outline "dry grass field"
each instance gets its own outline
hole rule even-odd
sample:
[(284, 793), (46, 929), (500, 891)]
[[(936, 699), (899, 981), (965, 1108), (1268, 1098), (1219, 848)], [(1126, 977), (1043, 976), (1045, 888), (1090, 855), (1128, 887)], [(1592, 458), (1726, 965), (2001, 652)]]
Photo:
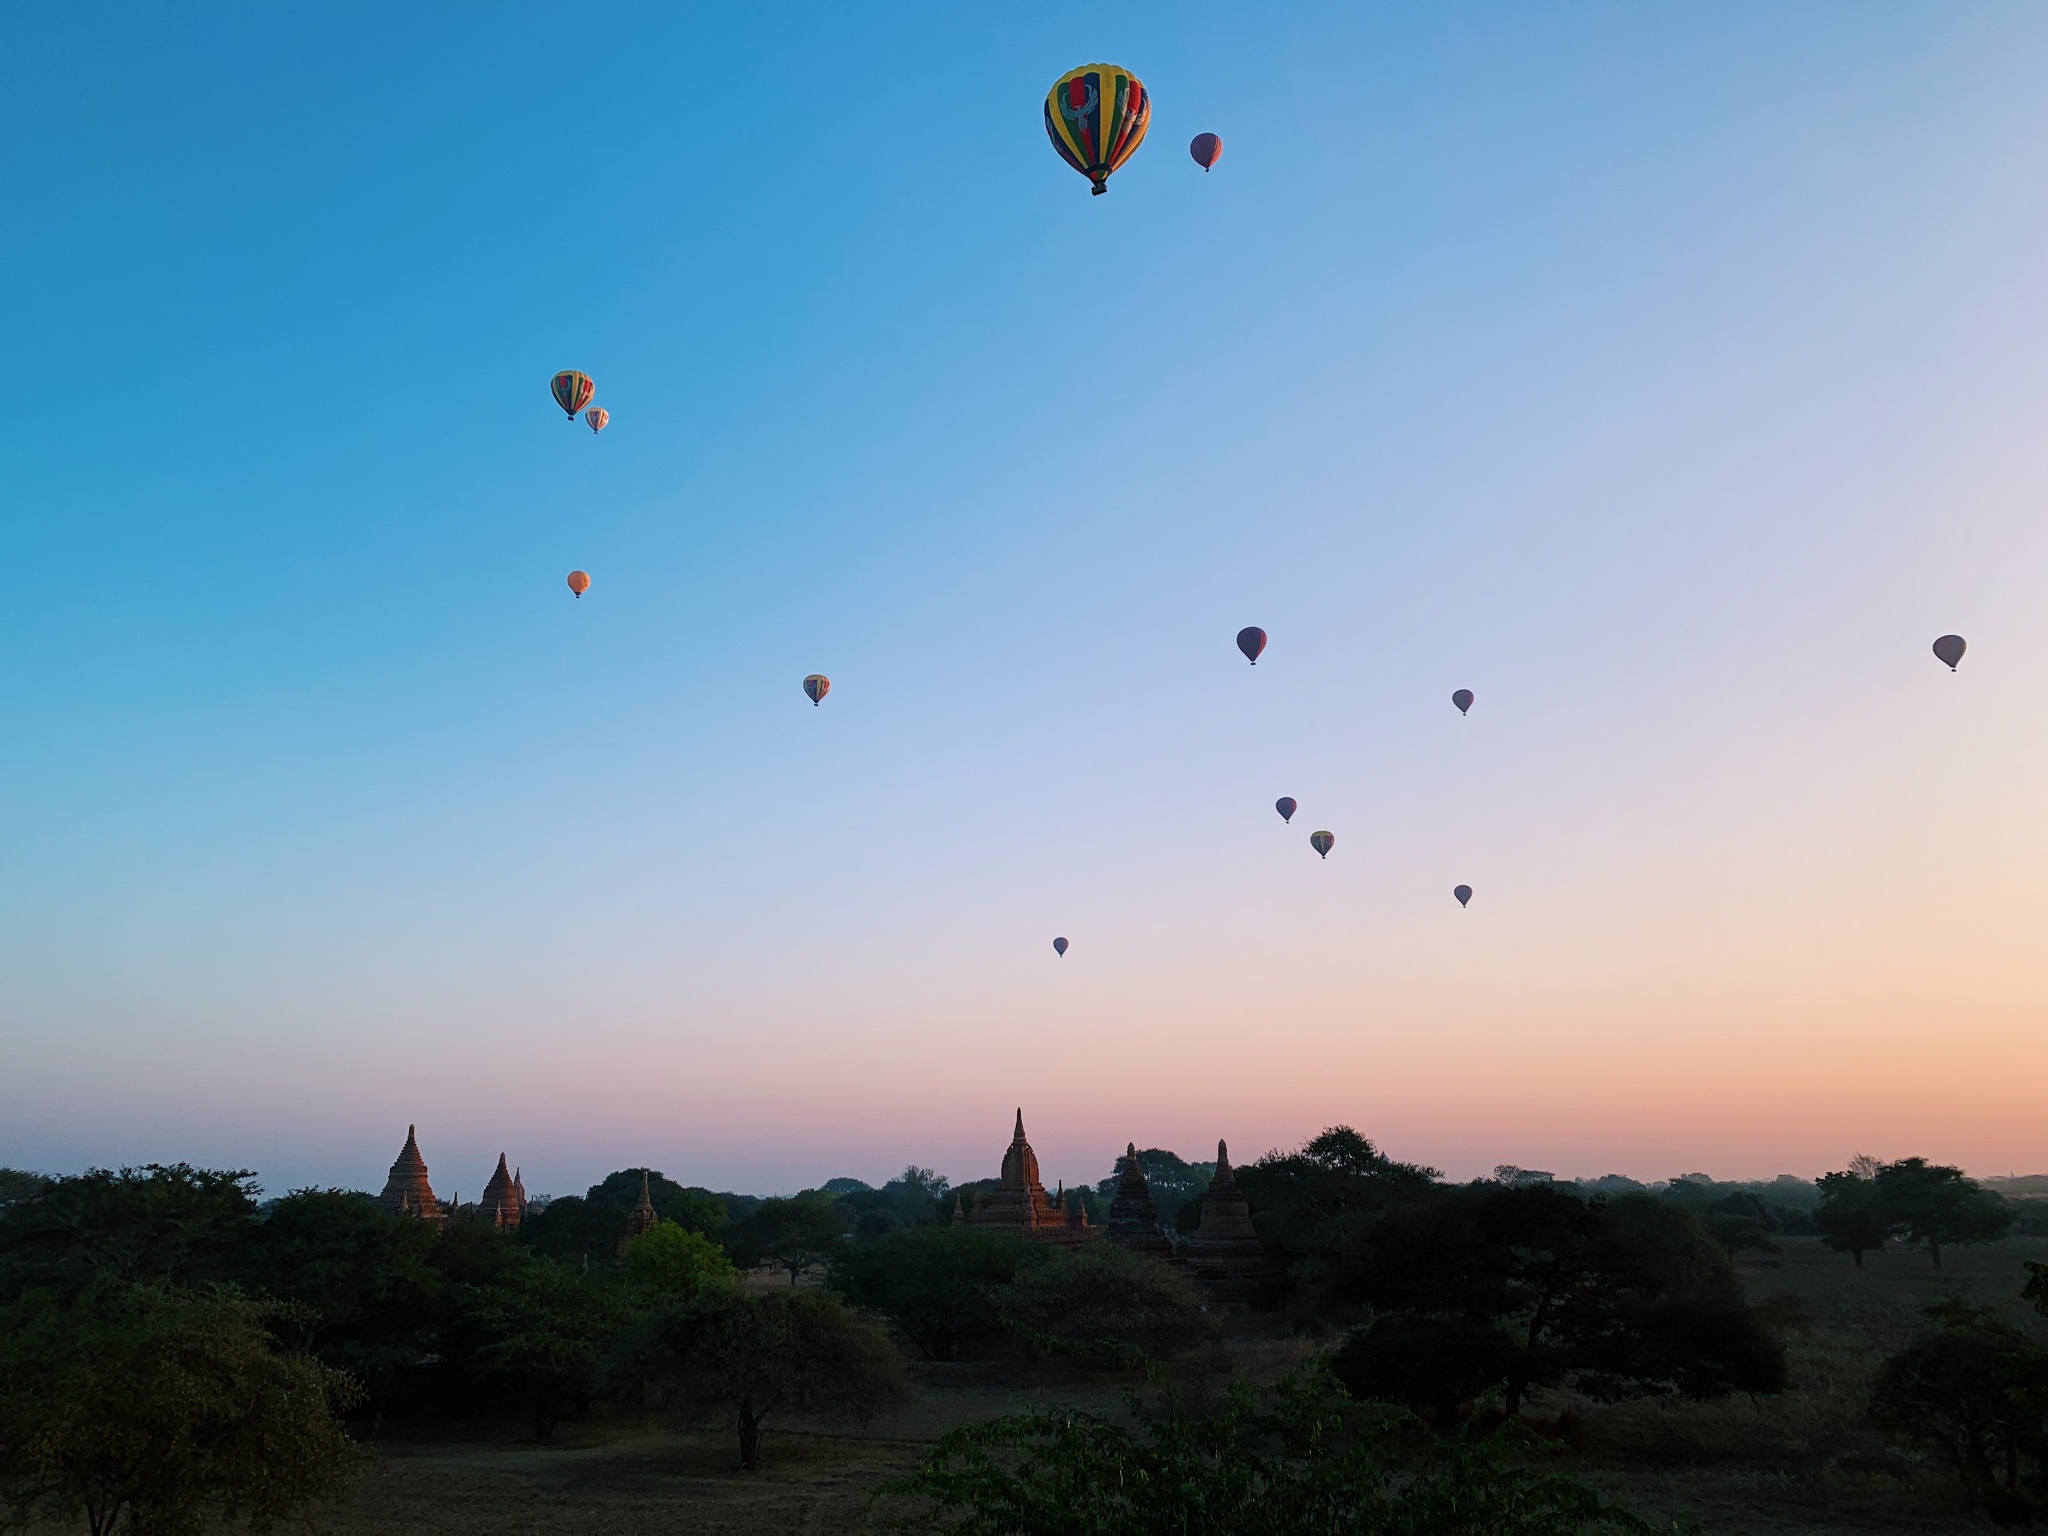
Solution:
[[(2017, 1298), (2025, 1259), (2048, 1259), (2048, 1239), (2022, 1239), (1950, 1253), (1937, 1273), (1922, 1252), (1871, 1254), (1862, 1272), (1810, 1239), (1792, 1239), (1779, 1255), (1745, 1259), (1741, 1272), (1752, 1299), (1768, 1306), (1784, 1327), (1791, 1358), (1791, 1389), (1778, 1398), (1703, 1404), (1594, 1404), (1547, 1395), (1531, 1411), (1556, 1426), (1559, 1461), (1666, 1529), (1770, 1536), (1849, 1531), (1969, 1532), (1993, 1528), (1967, 1512), (1943, 1471), (1895, 1453), (1862, 1423), (1863, 1404), (1880, 1361), (1918, 1331), (1921, 1309), (1951, 1298), (1991, 1307), (2028, 1326), (2045, 1327)], [(1053, 1402), (1114, 1411), (1121, 1390), (1115, 1382), (1043, 1380), (993, 1367), (961, 1366), (921, 1371), (914, 1402), (900, 1414), (862, 1429), (772, 1422), (760, 1473), (740, 1474), (729, 1434), (601, 1413), (563, 1425), (557, 1445), (533, 1445), (519, 1423), (462, 1426), (425, 1438), (394, 1432), (371, 1447), (354, 1494), (319, 1520), (330, 1536), (404, 1536), (432, 1532), (758, 1535), (763, 1532), (834, 1533), (888, 1528), (872, 1497), (883, 1481), (908, 1470), (948, 1426)], [(1244, 1319), (1216, 1351), (1181, 1370), (1191, 1397), (1213, 1393), (1233, 1370), (1270, 1377), (1312, 1349), (1272, 1319)]]

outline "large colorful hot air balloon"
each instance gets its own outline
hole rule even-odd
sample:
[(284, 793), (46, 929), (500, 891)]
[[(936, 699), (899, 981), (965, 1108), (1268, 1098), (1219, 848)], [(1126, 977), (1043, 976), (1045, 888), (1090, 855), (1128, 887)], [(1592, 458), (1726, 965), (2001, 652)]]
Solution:
[(1937, 658), (1950, 667), (1952, 671), (1956, 669), (1966, 650), (1966, 642), (1961, 636), (1950, 634), (1938, 638), (1933, 644), (1932, 649)]
[(1275, 804), (1276, 811), (1282, 816), (1284, 822), (1291, 822), (1291, 818), (1297, 808), (1297, 801), (1292, 797), (1281, 797)]
[(578, 599), (588, 590), (591, 584), (591, 580), (587, 573), (579, 569), (571, 571), (567, 578), (567, 584)]
[(1143, 140), (1149, 126), (1151, 102), (1144, 85), (1127, 70), (1111, 64), (1086, 64), (1063, 75), (1049, 91), (1044, 108), (1045, 128), (1056, 150), (1067, 163), (1091, 180), (1093, 195), (1105, 193), (1107, 178), (1125, 163)]
[(1467, 906), (1473, 893), (1470, 885), (1460, 884), (1454, 888), (1454, 895), (1462, 907)]
[(1326, 859), (1328, 853), (1334, 845), (1334, 835), (1326, 830), (1320, 830), (1313, 833), (1310, 839), (1312, 848), (1322, 857)]
[(1467, 714), (1475, 699), (1473, 692), (1468, 689), (1460, 688), (1454, 692), (1451, 698), (1453, 703), (1460, 711), (1461, 715)]
[(1266, 647), (1267, 641), (1266, 633), (1258, 627), (1246, 627), (1239, 632), (1236, 638), (1237, 646), (1253, 665)]
[(1207, 172), (1221, 156), (1223, 145), (1219, 136), (1211, 132), (1206, 132), (1196, 135), (1190, 145), (1190, 153), (1195, 162)]
[(831, 686), (829, 678), (821, 674), (811, 674), (804, 679), (803, 690), (816, 707), (822, 700), (829, 692)]
[(1063, 957), (1069, 946), (1068, 940), (1064, 936), (1053, 939), (1053, 947), (1057, 955)]
[(601, 432), (609, 422), (609, 414), (606, 409), (599, 407), (593, 407), (584, 413), (584, 417), (594, 434)]
[(594, 384), (589, 376), (579, 371), (566, 370), (554, 376), (551, 382), (551, 389), (556, 402), (565, 412), (569, 421), (573, 422), (579, 412), (589, 404), (594, 394)]

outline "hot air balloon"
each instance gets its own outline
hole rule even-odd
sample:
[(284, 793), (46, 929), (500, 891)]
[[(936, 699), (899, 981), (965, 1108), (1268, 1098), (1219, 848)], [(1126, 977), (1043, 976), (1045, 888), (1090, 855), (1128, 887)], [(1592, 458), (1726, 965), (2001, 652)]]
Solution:
[(1204, 132), (1195, 136), (1190, 145), (1190, 154), (1194, 161), (1206, 171), (1210, 170), (1220, 157), (1223, 146), (1219, 136), (1211, 132)]
[(1253, 666), (1266, 647), (1267, 641), (1266, 633), (1258, 627), (1246, 627), (1239, 632), (1236, 638), (1236, 645)]
[(1057, 955), (1063, 957), (1069, 946), (1068, 940), (1064, 936), (1053, 939), (1053, 947)]
[(1938, 638), (1933, 644), (1932, 649), (1937, 658), (1950, 667), (1952, 671), (1956, 669), (1966, 650), (1966, 642), (1961, 636), (1950, 634)]
[(1297, 808), (1297, 803), (1293, 797), (1281, 797), (1275, 804), (1275, 808), (1282, 817), (1284, 822), (1291, 822), (1291, 818)]
[(593, 407), (584, 413), (585, 419), (594, 434), (601, 432), (609, 422), (609, 412), (602, 407)]
[(804, 679), (803, 690), (815, 706), (821, 703), (822, 699), (828, 694), (831, 686), (829, 678), (821, 674), (811, 674)]
[(551, 389), (556, 402), (566, 412), (568, 421), (573, 422), (579, 412), (589, 404), (594, 394), (594, 384), (588, 375), (574, 370), (566, 370), (555, 375), (551, 382)]
[(1147, 89), (1130, 71), (1111, 64), (1087, 64), (1064, 74), (1049, 91), (1044, 108), (1045, 128), (1056, 150), (1068, 164), (1091, 180), (1094, 195), (1105, 193), (1108, 176), (1121, 167), (1142, 142), (1148, 129), (1151, 105)]
[(1326, 859), (1328, 853), (1334, 845), (1334, 835), (1326, 830), (1320, 830), (1313, 833), (1310, 839), (1311, 845), (1320, 856)]
[(571, 571), (567, 578), (567, 584), (578, 599), (588, 590), (591, 584), (591, 580), (587, 573), (579, 569)]
[(1451, 699), (1462, 715), (1467, 714), (1475, 699), (1473, 692), (1468, 689), (1460, 688), (1453, 693)]
[(1460, 884), (1454, 888), (1454, 895), (1462, 907), (1467, 906), (1473, 893), (1470, 885)]

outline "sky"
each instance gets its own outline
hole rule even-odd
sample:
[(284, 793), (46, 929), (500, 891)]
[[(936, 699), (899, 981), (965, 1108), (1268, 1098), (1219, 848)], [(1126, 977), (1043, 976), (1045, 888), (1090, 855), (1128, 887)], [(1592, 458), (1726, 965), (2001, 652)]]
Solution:
[[(0, 324), (13, 379), (0, 459), (0, 1163), (58, 1172), (170, 1159), (258, 1169), (266, 1187), (377, 1186), (412, 1123), (441, 1194), (479, 1189), (503, 1149), (535, 1192), (572, 1193), (619, 1166), (762, 1194), (926, 1164), (957, 1180), (993, 1175), (1020, 1105), (1047, 1179), (1098, 1180), (1127, 1142), (1245, 1160), (1341, 1123), (1461, 1179), (1506, 1162), (1568, 1174), (1767, 1176), (1918, 1153), (1987, 1174), (2048, 1168), (2039, 1093), (2048, 1065), (2048, 520), (2048, 11), (2022, 4), (1615, 5), (1141, 5), (1031, 15), (949, 6), (15, 6), (0, 18)], [(1097, 198), (1045, 141), (1040, 103), (1063, 70), (1102, 58), (1134, 70), (1155, 99), (1150, 138)], [(558, 368), (591, 373), (609, 429), (568, 425), (547, 394)], [(1226, 146), (1206, 175), (1185, 148), (1203, 130)], [(1947, 631), (1970, 642), (1954, 674), (1928, 648)], [(1255, 669), (1232, 644), (1253, 623), (1271, 638)]]

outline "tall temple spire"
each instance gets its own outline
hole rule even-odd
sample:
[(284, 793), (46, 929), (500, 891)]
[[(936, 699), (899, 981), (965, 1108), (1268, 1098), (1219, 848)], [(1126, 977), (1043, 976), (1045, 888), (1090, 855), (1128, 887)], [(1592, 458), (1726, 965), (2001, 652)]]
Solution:
[(406, 1141), (397, 1158), (391, 1166), (387, 1182), (377, 1201), (379, 1207), (393, 1214), (411, 1215), (430, 1220), (442, 1220), (448, 1212), (432, 1192), (426, 1165), (418, 1149), (415, 1125), (409, 1125)]
[(1028, 1141), (1019, 1107), (1015, 1114), (1013, 1138), (1002, 1159), (998, 1189), (979, 1196), (965, 1219), (975, 1226), (1021, 1236), (1061, 1242), (1079, 1241), (1080, 1233), (1071, 1233), (1063, 1210), (1042, 1186), (1038, 1161)]
[(515, 1229), (522, 1223), (525, 1212), (523, 1191), (508, 1167), (506, 1154), (501, 1152), (497, 1167), (487, 1184), (478, 1206), (479, 1213), (499, 1227)]
[(1109, 1210), (1104, 1236), (1119, 1245), (1163, 1259), (1171, 1258), (1173, 1250), (1172, 1240), (1160, 1229), (1158, 1213), (1133, 1142), (1127, 1145), (1114, 1198)]
[(622, 1256), (632, 1240), (658, 1225), (660, 1218), (651, 1201), (650, 1186), (650, 1171), (642, 1168), (640, 1192), (636, 1203), (628, 1215), (617, 1244), (617, 1250)]
[(1216, 1169), (1202, 1201), (1200, 1223), (1187, 1248), (1188, 1273), (1222, 1301), (1253, 1304), (1268, 1298), (1275, 1275), (1252, 1222), (1249, 1203), (1237, 1185), (1224, 1142), (1219, 1139)]

